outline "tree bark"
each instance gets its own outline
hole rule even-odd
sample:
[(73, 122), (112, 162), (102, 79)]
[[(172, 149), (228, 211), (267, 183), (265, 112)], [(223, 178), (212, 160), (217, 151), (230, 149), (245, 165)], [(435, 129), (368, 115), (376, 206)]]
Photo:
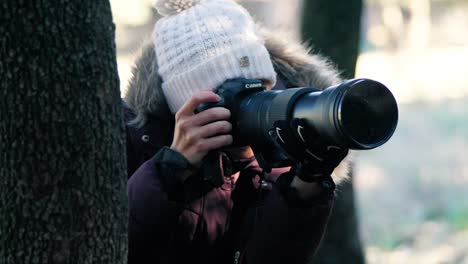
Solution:
[[(362, 0), (304, 0), (301, 30), (302, 39), (312, 45), (313, 50), (329, 58), (342, 73), (343, 78), (353, 78), (355, 73), (355, 67), (359, 49), (360, 21), (362, 6)], [(350, 182), (339, 186), (337, 200), (328, 227), (325, 237), (313, 263), (350, 263), (357, 264), (365, 262), (358, 230), (358, 223), (355, 208), (352, 179), (352, 174)]]
[(108, 1), (96, 0), (72, 1), (68, 0), (48, 1), (3, 0), (0, 7), (0, 263), (125, 263), (127, 256), (127, 213), (125, 140), (115, 53), (114, 27)]

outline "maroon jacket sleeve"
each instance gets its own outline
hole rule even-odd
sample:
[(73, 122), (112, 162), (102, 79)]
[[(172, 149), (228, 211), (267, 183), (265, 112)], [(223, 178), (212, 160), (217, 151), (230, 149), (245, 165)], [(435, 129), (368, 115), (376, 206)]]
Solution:
[(270, 264), (279, 263), (309, 263), (315, 254), (321, 241), (325, 231), (334, 201), (334, 194), (323, 194), (310, 201), (304, 201), (297, 197), (293, 189), (289, 187), (291, 181), (294, 176), (289, 173), (284, 173), (274, 185), (263, 209), (263, 215), (261, 220), (256, 223), (255, 231), (247, 244), (246, 250), (242, 255), (241, 264), (259, 264), (266, 263)]
[(181, 200), (173, 199), (171, 195), (175, 196), (179, 188), (176, 181), (168, 181), (169, 178), (177, 178), (177, 174), (180, 173), (186, 169), (185, 164), (186, 160), (181, 158), (178, 154), (164, 148), (162, 149), (151, 159), (142, 164), (129, 180), (127, 188), (129, 201), (129, 248), (128, 263), (147, 263), (150, 259), (152, 263), (169, 263), (163, 258), (168, 256), (168, 247), (172, 231), (177, 228), (178, 218), (184, 208), (185, 203)]

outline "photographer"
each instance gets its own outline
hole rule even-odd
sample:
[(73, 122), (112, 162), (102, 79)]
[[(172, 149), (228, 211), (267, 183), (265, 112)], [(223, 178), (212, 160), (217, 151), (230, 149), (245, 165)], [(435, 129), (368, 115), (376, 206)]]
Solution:
[(167, 0), (156, 2), (156, 8), (163, 18), (156, 23), (152, 41), (145, 45), (134, 69), (134, 75), (125, 98), (125, 108), (128, 121), (127, 130), (129, 179), (128, 183), (129, 205), (129, 263), (307, 263), (313, 256), (324, 233), (334, 198), (334, 184), (330, 184), (332, 171), (334, 183), (338, 183), (346, 173), (346, 168), (333, 171), (347, 154), (347, 150), (327, 154), (326, 159), (320, 162), (301, 161), (298, 166), (273, 169), (265, 174), (249, 146), (233, 147), (232, 125), (229, 121), (232, 114), (228, 108), (214, 107), (195, 114), (196, 107), (203, 103), (221, 100), (212, 90), (231, 78), (261, 79), (269, 89), (284, 89), (295, 86), (308, 86), (323, 88), (340, 82), (335, 72), (320, 58), (309, 55), (302, 47), (288, 44), (276, 36), (259, 34), (251, 17), (242, 7), (230, 0)]

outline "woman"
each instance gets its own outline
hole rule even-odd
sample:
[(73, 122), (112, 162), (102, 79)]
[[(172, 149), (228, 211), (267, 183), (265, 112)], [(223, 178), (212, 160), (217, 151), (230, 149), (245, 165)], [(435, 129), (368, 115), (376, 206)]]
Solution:
[(346, 175), (346, 162), (341, 162), (348, 150), (330, 155), (326, 163), (333, 166), (311, 166), (295, 168), (277, 168), (264, 175), (249, 146), (232, 148), (230, 110), (217, 106), (195, 115), (194, 110), (201, 103), (218, 101), (219, 97), (211, 90), (232, 78), (262, 79), (267, 87), (275, 89), (304, 86), (324, 88), (340, 82), (335, 71), (322, 59), (309, 55), (301, 46), (289, 44), (268, 33), (259, 34), (249, 14), (240, 6), (229, 0), (167, 0), (156, 2), (155, 7), (164, 17), (156, 23), (152, 40), (144, 46), (133, 71), (134, 75), (125, 98), (128, 123), (127, 127), (129, 179), (128, 186), (130, 214), (129, 219), (129, 263), (278, 263), (307, 263), (313, 256), (324, 233), (334, 198), (334, 186), (320, 184), (332, 176), (336, 184)]

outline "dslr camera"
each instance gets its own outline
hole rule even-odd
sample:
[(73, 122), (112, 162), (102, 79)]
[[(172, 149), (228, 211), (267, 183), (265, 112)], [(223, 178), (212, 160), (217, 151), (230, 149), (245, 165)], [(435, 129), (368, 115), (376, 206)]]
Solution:
[(259, 163), (264, 169), (289, 165), (288, 161), (304, 159), (308, 155), (318, 157), (322, 149), (332, 148), (364, 150), (379, 147), (390, 139), (396, 128), (398, 120), (398, 110), (396, 100), (388, 88), (379, 82), (368, 79), (354, 79), (348, 80), (338, 85), (321, 90), (312, 87), (290, 88), (283, 90), (267, 90), (260, 80), (239, 78), (228, 80), (214, 90), (222, 99), (215, 103), (204, 103), (198, 106), (195, 112), (200, 112), (209, 108), (220, 106), (228, 108), (231, 112), (232, 133), (234, 141), (233, 146), (243, 146), (248, 145), (252, 148)]

